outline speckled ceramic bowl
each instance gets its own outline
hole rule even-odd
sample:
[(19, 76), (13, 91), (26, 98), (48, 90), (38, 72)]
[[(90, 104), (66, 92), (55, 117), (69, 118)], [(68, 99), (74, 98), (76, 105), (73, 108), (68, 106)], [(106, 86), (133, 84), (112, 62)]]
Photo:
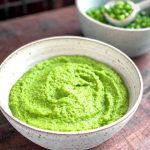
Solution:
[[(16, 130), (18, 130), (21, 134), (35, 143), (43, 147), (50, 149), (62, 150), (66, 149), (71, 150), (69, 149), (79, 150), (91, 148), (98, 145), (112, 137), (116, 133), (128, 122), (135, 112), (141, 100), (142, 93), (143, 89), (141, 76), (137, 68), (133, 62), (124, 54), (120, 51), (113, 47), (105, 43), (98, 41), (86, 38), (66, 36), (64, 37), (58, 37), (43, 39), (26, 45), (20, 48), (13, 53), (1, 64), (0, 69), (0, 107), (3, 114)], [(85, 55), (93, 58), (109, 65), (119, 72), (126, 84), (129, 90), (130, 99), (129, 100), (130, 102), (128, 111), (123, 117), (116, 121), (108, 125), (95, 129), (86, 131), (76, 132), (59, 132), (47, 130), (40, 129), (29, 125), (19, 120), (13, 116), (8, 105), (9, 93), (12, 86), (20, 76), (35, 64), (42, 60), (58, 55), (63, 55)]]
[[(116, 47), (121, 50), (129, 56), (132, 57), (140, 56), (140, 55), (144, 54), (150, 50), (150, 28), (141, 29), (137, 29), (131, 30), (133, 29), (127, 29), (116, 27), (115, 27), (105, 24), (93, 19), (87, 15), (86, 16), (86, 11), (93, 7), (98, 7), (104, 5), (108, 0), (85, 0), (87, 1), (81, 0), (76, 0), (76, 5), (78, 10), (79, 18), (81, 26), (83, 33), (86, 37), (92, 38), (108, 43)], [(139, 0), (132, 0), (135, 2), (141, 1)], [(150, 14), (150, 9), (148, 9), (147, 10)]]

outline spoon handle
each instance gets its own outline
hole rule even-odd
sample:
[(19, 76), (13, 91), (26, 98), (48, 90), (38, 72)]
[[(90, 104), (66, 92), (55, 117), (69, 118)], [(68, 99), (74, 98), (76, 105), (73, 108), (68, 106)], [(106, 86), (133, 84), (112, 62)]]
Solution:
[(141, 10), (145, 9), (149, 7), (150, 7), (150, 0), (145, 0), (143, 1), (136, 4), (136, 6), (137, 4), (140, 9)]

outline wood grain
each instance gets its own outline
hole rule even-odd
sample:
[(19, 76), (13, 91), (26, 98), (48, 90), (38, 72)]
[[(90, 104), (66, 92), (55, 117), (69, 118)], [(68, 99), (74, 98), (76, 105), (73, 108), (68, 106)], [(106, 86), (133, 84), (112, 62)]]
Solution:
[[(12, 52), (19, 47), (29, 42), (42, 38), (60, 35), (75, 35), (79, 36), (82, 35), (76, 13), (77, 11), (74, 6), (69, 7), (53, 11), (49, 11), (42, 13), (25, 17), (15, 19), (2, 22), (0, 22), (0, 63)], [(141, 72), (143, 78), (144, 84), (144, 91), (142, 101), (138, 109), (135, 114), (126, 126), (118, 133), (114, 137), (102, 144), (90, 150), (150, 150), (150, 52), (140, 57), (132, 59), (137, 65)], [(26, 139), (11, 126), (0, 112), (0, 150), (44, 150), (44, 148), (40, 147)]]

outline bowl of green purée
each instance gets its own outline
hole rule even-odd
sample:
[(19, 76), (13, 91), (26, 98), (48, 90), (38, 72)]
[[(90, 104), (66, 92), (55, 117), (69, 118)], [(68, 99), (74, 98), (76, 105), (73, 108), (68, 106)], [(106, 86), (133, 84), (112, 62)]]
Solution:
[[(86, 37), (92, 38), (108, 43), (116, 47), (125, 53), (130, 57), (136, 57), (142, 55), (146, 53), (150, 50), (150, 44), (149, 46), (150, 40), (150, 9), (146, 9), (142, 11), (136, 16), (135, 20), (129, 24), (123, 27), (118, 27), (111, 24), (107, 21), (104, 15), (105, 12), (109, 13), (113, 18), (117, 18), (119, 20), (123, 19), (128, 16), (131, 12), (132, 10), (127, 3), (123, 4), (123, 0), (119, 0), (116, 7), (111, 9), (107, 9), (103, 6), (109, 1), (107, 0), (88, 0), (84, 1), (80, 0), (76, 0), (76, 5), (78, 12), (78, 13), (81, 29), (83, 33)], [(136, 3), (141, 1), (139, 0), (133, 0)]]
[(102, 42), (95, 40), (86, 38), (69, 36), (63, 36), (57, 37), (43, 39), (28, 44), (20, 48), (14, 52), (4, 60), (0, 67), (0, 83), (7, 86), (0, 86), (1, 95), (0, 96), (0, 107), (3, 114), (16, 130), (17, 130), (24, 136), (33, 142), (45, 148), (52, 149), (88, 149), (98, 145), (112, 137), (116, 133), (128, 122), (135, 112), (140, 102), (143, 88), (142, 85), (142, 79), (138, 69), (129, 57), (114, 47)]

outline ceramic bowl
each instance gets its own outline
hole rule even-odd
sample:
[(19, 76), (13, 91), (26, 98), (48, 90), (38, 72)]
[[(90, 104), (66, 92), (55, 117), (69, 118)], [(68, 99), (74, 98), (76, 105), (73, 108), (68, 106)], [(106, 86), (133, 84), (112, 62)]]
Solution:
[[(144, 54), (150, 50), (150, 28), (140, 29), (127, 29), (116, 27), (102, 23), (93, 19), (87, 15), (86, 14), (87, 10), (88, 10), (93, 7), (98, 7), (103, 5), (110, 0), (85, 0), (87, 1), (80, 0), (76, 0), (76, 5), (78, 10), (78, 14), (82, 31), (83, 31), (83, 34), (87, 37), (96, 39), (110, 44), (116, 47), (121, 50), (128, 55), (128, 56), (133, 57), (139, 56)], [(134, 2), (138, 2), (140, 0), (133, 0)], [(150, 13), (150, 9), (146, 10)]]
[[(20, 48), (14, 52), (4, 60), (0, 67), (0, 107), (3, 114), (16, 130), (17, 130), (24, 136), (35, 143), (45, 148), (50, 149), (62, 150), (67, 149), (69, 150), (72, 149), (78, 150), (87, 149), (94, 147), (109, 139), (116, 133), (128, 122), (135, 112), (141, 100), (142, 93), (143, 89), (141, 76), (137, 68), (130, 58), (120, 51), (113, 47), (105, 43), (99, 41), (86, 38), (67, 36), (63, 37), (58, 37), (48, 38), (33, 42), (24, 46)], [(107, 64), (113, 68), (121, 75), (125, 82), (128, 88), (130, 97), (129, 102), (129, 108), (127, 113), (123, 117), (112, 123), (108, 125), (95, 129), (86, 131), (74, 132), (60, 132), (40, 129), (29, 125), (19, 120), (13, 116), (8, 105), (9, 93), (12, 86), (22, 75), (24, 73), (31, 67), (37, 63), (45, 59), (52, 57), (58, 55), (85, 55)]]

